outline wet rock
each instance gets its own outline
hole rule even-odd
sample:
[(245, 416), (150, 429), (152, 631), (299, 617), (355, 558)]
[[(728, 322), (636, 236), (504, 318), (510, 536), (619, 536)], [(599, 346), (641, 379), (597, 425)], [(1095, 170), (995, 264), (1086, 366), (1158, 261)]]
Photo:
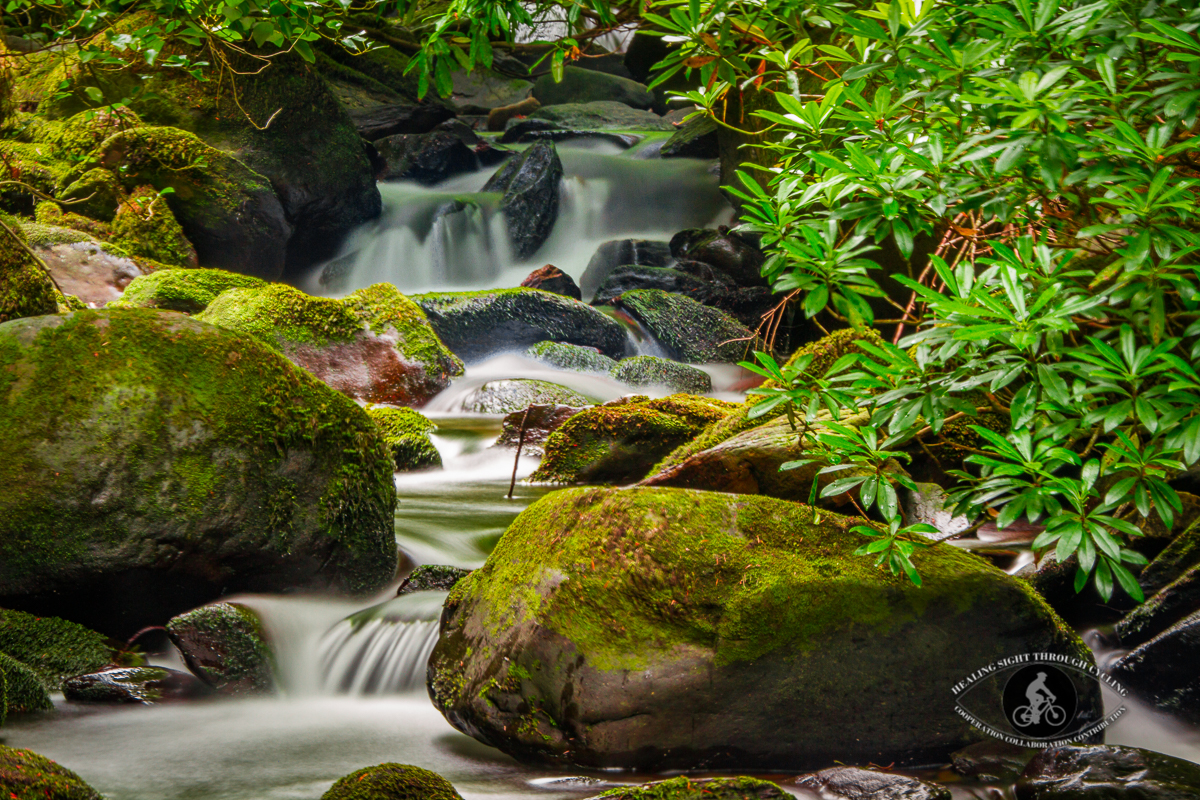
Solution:
[(627, 397), (584, 410), (573, 416), (547, 438), (542, 462), (529, 480), (537, 482), (570, 483), (626, 483), (643, 477), (654, 463), (685, 441), (694, 437), (707, 425), (727, 415), (732, 406), (721, 401), (685, 395), (675, 395), (651, 401), (644, 396)]
[[(1037, 561), (1026, 565), (1015, 573), (1017, 577), (1028, 582), (1060, 616), (1074, 624), (1079, 624), (1116, 621), (1120, 614), (1133, 608), (1135, 602), (1118, 588), (1110, 599), (1105, 601), (1096, 590), (1093, 583), (1089, 582), (1081, 592), (1075, 592), (1074, 583), (1079, 564), (1077, 556), (1072, 556), (1062, 563), (1058, 561), (1050, 551)], [(1030, 530), (1030, 540), (1040, 531)]]
[(504, 417), (502, 431), (494, 446), (515, 448), (520, 444), (522, 453), (541, 457), (544, 453), (544, 444), (549, 435), (560, 428), (568, 419), (583, 410), (584, 407), (552, 404), (534, 404), (523, 410), (511, 412)]
[(448, 591), (454, 587), (458, 581), (470, 574), (470, 570), (452, 566), (440, 565), (423, 565), (417, 567), (401, 584), (397, 591), (397, 596), (420, 591)]
[(1194, 723), (1200, 721), (1200, 677), (1193, 666), (1200, 655), (1200, 611), (1196, 611), (1119, 659), (1110, 666), (1111, 675), (1121, 684), (1159, 709)]
[(724, 312), (701, 304), (689, 298), (658, 290), (648, 289), (625, 292), (613, 304), (630, 314), (664, 349), (673, 360), (691, 363), (736, 363), (746, 358), (752, 351), (766, 349), (754, 333)]
[(586, 397), (566, 387), (540, 380), (518, 379), (489, 381), (470, 393), (462, 402), (462, 411), (469, 413), (492, 414), (508, 414), (535, 405), (556, 405), (583, 406), (589, 403)]
[(461, 114), (479, 114), (488, 115), (493, 109), (511, 106), (519, 103), (529, 97), (534, 84), (524, 78), (502, 75), (496, 72), (477, 68), (469, 73), (457, 71), (452, 74), (453, 88), (449, 101)]
[(1123, 647), (1137, 647), (1162, 633), (1176, 623), (1195, 612), (1200, 611), (1200, 567), (1192, 567), (1180, 577), (1160, 590), (1134, 609), (1115, 625), (1115, 631)]
[(1156, 593), (1181, 577), (1190, 569), (1200, 564), (1200, 523), (1194, 523), (1176, 538), (1149, 563), (1139, 576), (1139, 582), (1147, 596)]
[(609, 241), (601, 244), (591, 258), (580, 280), (580, 287), (583, 294), (591, 298), (609, 275), (619, 267), (629, 265), (638, 265), (650, 267), (665, 267), (671, 264), (673, 260), (667, 243), (650, 240), (622, 239)]
[(540, 77), (534, 84), (532, 95), (544, 106), (589, 103), (597, 101), (614, 101), (636, 109), (650, 110), (654, 103), (654, 96), (644, 85), (630, 79), (595, 71), (582, 69), (568, 65), (563, 71), (561, 81), (556, 82), (553, 75), (547, 74)]
[(367, 409), (367, 413), (383, 433), (384, 439), (392, 454), (396, 471), (401, 472), (442, 466), (441, 456), (429, 437), (438, 426), (413, 409), (377, 406)]
[(610, 100), (559, 104), (551, 106), (545, 104), (531, 115), (532, 118), (547, 120), (566, 130), (616, 130), (629, 131), (640, 130), (661, 131), (674, 129), (672, 124), (651, 111), (640, 110), (620, 102)]
[(57, 313), (58, 309), (55, 287), (41, 263), (29, 251), (22, 238), (18, 233), (3, 225), (0, 229), (0, 323), (24, 317), (31, 317)]
[(64, 682), (63, 688), (64, 696), (68, 701), (80, 703), (130, 704), (149, 704), (165, 701), (191, 699), (208, 695), (212, 690), (202, 681), (194, 675), (160, 667), (130, 667), (126, 668), (115, 668), (71, 678)]
[(907, 524), (929, 524), (938, 529), (938, 535), (930, 534), (926, 536), (936, 541), (952, 537), (965, 531), (971, 526), (972, 521), (968, 516), (954, 514), (953, 506), (946, 491), (939, 484), (929, 483), (916, 483), (917, 491), (901, 490)]
[(322, 796), (321, 800), (462, 800), (461, 796), (446, 779), (435, 773), (418, 767), (393, 763), (386, 763), (356, 771), (340, 779)]
[(235, 694), (268, 692), (274, 688), (272, 657), (260, 619), (254, 611), (238, 603), (220, 602), (201, 607), (171, 619), (166, 626), (169, 635), (190, 670), (208, 685), (224, 693)]
[(611, 371), (612, 377), (634, 388), (653, 386), (665, 386), (671, 393), (705, 394), (712, 391), (711, 377), (703, 371), (691, 366), (653, 356), (635, 356), (621, 360)]
[(19, 800), (96, 800), (103, 800), (102, 796), (72, 771), (32, 751), (0, 745), (0, 792)]
[[(37, 673), (31, 667), (0, 651), (0, 725), (8, 714), (25, 714), (49, 711), (54, 708), (46, 687)], [(0, 785), (2, 785), (2, 771), (0, 771)]]
[(43, 262), (62, 292), (75, 296), (93, 307), (99, 307), (119, 299), (127, 286), (145, 273), (140, 266), (116, 250), (84, 234), (67, 229), (38, 226), (42, 229), (31, 243), (31, 248)]
[(410, 179), (425, 185), (432, 185), (443, 181), (455, 175), (476, 171), (480, 165), (474, 151), (463, 142), (460, 136), (452, 132), (436, 130), (425, 134), (400, 134), (382, 138), (374, 143), (380, 156), (386, 163), (386, 169), (375, 176), (380, 180)]
[(54, 617), (41, 617), (18, 611), (0, 609), (0, 651), (28, 667), (46, 688), (57, 692), (64, 679), (87, 672), (99, 670), (111, 663), (116, 654), (106, 637), (81, 625)]
[(553, 144), (548, 142), (537, 142), (520, 155), (512, 158), (484, 185), (482, 191), (502, 194), (500, 206), (505, 216), (510, 241), (516, 258), (526, 258), (534, 254), (548, 238), (558, 214), (560, 185), (563, 175), (563, 168)]
[(624, 292), (646, 289), (658, 290), (687, 297), (701, 303), (706, 303), (718, 289), (712, 285), (676, 269), (635, 266), (621, 266), (612, 270), (596, 290), (591, 302), (595, 305), (613, 304)]
[(258, 278), (222, 270), (210, 269), (173, 269), (159, 271), (135, 278), (125, 289), (115, 307), (144, 308), (175, 311), (191, 314), (202, 312), (220, 294), (229, 289), (254, 289), (266, 287), (266, 283)]
[(487, 129), (491, 132), (497, 132), (506, 131), (510, 120), (521, 119), (540, 108), (541, 104), (536, 98), (528, 97), (518, 102), (510, 105), (493, 108), (487, 113)]
[(719, 159), (718, 126), (714, 120), (705, 116), (700, 116), (685, 123), (662, 145), (660, 152), (662, 158), (680, 158)]
[(374, 425), (358, 405), (308, 375), (260, 340), (174, 313), (120, 308), (18, 320), (0, 326), (0, 359), (28, 379), (0, 389), (0, 478), (10, 489), (0, 495), (0, 606), (75, 620), (120, 638), (226, 592), (319, 589), (368, 594), (390, 581), (396, 567), (393, 509), (395, 495), (391, 459)]
[[(769, 498), (684, 490), (583, 488), (555, 492), (534, 503), (512, 523), (484, 565), (458, 584), (443, 609), (440, 638), (429, 661), (429, 696), (454, 727), (523, 761), (634, 769), (811, 769), (839, 760), (907, 765), (945, 762), (949, 754), (982, 738), (945, 698), (946, 688), (1001, 653), (1047, 652), (1091, 662), (1088, 648), (1025, 586), (970, 553), (937, 543), (913, 556), (925, 584), (919, 588), (876, 568), (871, 559), (853, 555), (865, 539), (851, 530), (863, 520)], [(1099, 720), (1102, 710), (1099, 683), (1089, 679), (1079, 694), (1083, 720)], [(1000, 708), (1002, 683), (981, 684), (980, 707)]]
[(157, 190), (174, 189), (165, 198), (189, 241), (194, 245), (201, 264), (272, 280), (282, 274), (293, 229), (270, 182), (235, 158), (207, 145), (194, 135), (175, 128), (143, 127), (118, 133), (107, 139), (97, 153), (99, 166), (122, 169), (123, 178), (131, 189), (148, 183)]
[(994, 784), (1014, 782), (1026, 767), (1038, 750), (1011, 745), (997, 740), (990, 740), (971, 745), (952, 754), (952, 767), (956, 773), (970, 780)]
[(538, 289), (571, 298), (577, 300), (581, 300), (581, 293), (579, 288), (571, 277), (553, 265), (548, 264), (531, 273), (520, 285), (524, 287)]
[(1016, 785), (1017, 800), (1115, 800), (1122, 798), (1137, 798), (1141, 800), (1182, 800), (1200, 795), (1200, 766), (1171, 756), (1138, 748), (1110, 745), (1066, 746), (1046, 749), (1034, 757)]
[[(566, 130), (555, 127), (539, 130), (529, 130), (522, 127), (506, 133), (502, 140), (506, 142), (526, 143), (540, 141), (558, 142), (571, 140), (586, 139), (605, 141), (626, 149), (630, 148), (640, 141), (641, 137), (635, 134), (627, 134), (605, 131), (581, 130)], [(525, 120), (521, 122), (539, 122), (536, 120)]]
[(529, 133), (562, 130), (556, 123), (543, 119), (510, 117), (503, 128), (504, 133), (499, 140), (502, 144), (516, 143)]
[(527, 356), (557, 369), (608, 375), (618, 362), (600, 353), (594, 348), (557, 342), (545, 341), (533, 346), (526, 351)]
[(624, 357), (627, 346), (626, 332), (620, 323), (591, 307), (563, 296), (528, 288), (472, 292), (444, 292), (415, 295), (411, 297), (425, 312), (438, 335), (455, 354), (470, 363), (507, 351), (523, 350), (542, 341), (557, 341), (594, 348), (612, 358)]
[(447, 132), (452, 134), (469, 147), (473, 148), (478, 146), (483, 141), (475, 131), (471, 124), (459, 118), (452, 118), (436, 125), (433, 132)]
[(679, 232), (671, 238), (670, 247), (672, 256), (680, 260), (684, 259), (704, 262), (713, 265), (733, 278), (739, 285), (746, 286), (764, 285), (765, 281), (760, 272), (765, 259), (761, 250), (743, 237), (723, 226), (719, 229), (690, 229)]
[(265, 287), (227, 290), (215, 299), (197, 318), (229, 329), (257, 336), (279, 348), (289, 359), (335, 389), (352, 398), (368, 402), (420, 407), (449, 385), (452, 377), (463, 374), (463, 364), (441, 343), (420, 307), (389, 284), (375, 284), (338, 300), (311, 296), (283, 284), (272, 284)]
[(385, 137), (401, 134), (420, 134), (429, 132), (439, 124), (454, 117), (453, 111), (439, 104), (399, 104), (388, 106), (379, 106), (349, 111), (350, 116), (357, 131), (366, 140), (374, 142)]
[(788, 800), (791, 796), (774, 783), (750, 777), (696, 779), (685, 776), (680, 776), (671, 779), (649, 783), (641, 786), (621, 786), (609, 790), (599, 796), (611, 800)]
[(949, 790), (941, 786), (909, 777), (872, 770), (852, 767), (836, 767), (803, 777), (796, 781), (798, 785), (816, 792), (825, 800), (950, 800), (951, 794)]

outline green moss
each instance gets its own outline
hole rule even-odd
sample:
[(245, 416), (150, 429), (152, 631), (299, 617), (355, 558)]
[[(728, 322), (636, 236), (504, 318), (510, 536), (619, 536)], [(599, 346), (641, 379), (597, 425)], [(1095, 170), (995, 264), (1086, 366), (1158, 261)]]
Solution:
[(718, 309), (703, 305), (690, 298), (656, 289), (640, 289), (623, 293), (616, 302), (617, 306), (633, 315), (675, 360), (693, 363), (736, 363), (750, 356), (752, 350), (764, 350), (765, 346), (756, 335), (731, 316)]
[(30, 713), (53, 710), (53, 706), (46, 688), (36, 672), (29, 666), (0, 651), (0, 674), (3, 678), (4, 692), (4, 710), (7, 714)]
[(527, 349), (524, 355), (558, 369), (589, 373), (607, 374), (618, 364), (614, 360), (588, 347), (559, 342), (543, 341)]
[(447, 780), (436, 773), (414, 766), (395, 763), (386, 763), (356, 771), (340, 779), (322, 796), (322, 800), (462, 800), (461, 796)]
[(209, 684), (218, 687), (234, 685), (241, 689), (253, 691), (268, 691), (273, 685), (273, 656), (266, 642), (262, 625), (256, 613), (241, 604), (222, 602), (203, 606), (171, 619), (167, 625), (167, 631), (187, 662), (190, 669)]
[(441, 458), (429, 435), (436, 430), (436, 425), (418, 412), (408, 408), (384, 407), (367, 408), (367, 413), (381, 430), (386, 444), (390, 448), (397, 472), (442, 466)]
[(48, 249), (57, 245), (78, 243), (88, 241), (91, 237), (86, 233), (66, 227), (26, 221), (21, 225), (27, 240), (31, 248)]
[(613, 788), (597, 796), (614, 800), (767, 800), (774, 798), (785, 800), (791, 796), (774, 783), (746, 776), (728, 778), (698, 779), (680, 776), (671, 779), (645, 784), (641, 786)]
[(203, 311), (218, 296), (228, 289), (249, 289), (266, 287), (266, 282), (251, 276), (215, 269), (163, 269), (148, 275), (137, 277), (127, 286), (120, 300), (109, 304), (109, 307), (155, 308), (193, 314)]
[(19, 611), (0, 609), (0, 651), (26, 664), (35, 671), (44, 685), (51, 690), (58, 690), (65, 678), (96, 671), (111, 663), (115, 654), (104, 636), (81, 625), (54, 617), (39, 617)]
[(712, 391), (711, 377), (703, 371), (685, 364), (653, 356), (634, 356), (620, 361), (611, 371), (612, 377), (633, 387), (658, 386), (666, 386), (670, 391), (700, 394)]
[(102, 800), (101, 795), (89, 786), (75, 773), (29, 750), (18, 749), (0, 745), (0, 796), (5, 796), (6, 800)]
[(345, 297), (342, 302), (376, 334), (385, 333), (390, 327), (400, 334), (399, 348), (408, 360), (424, 364), (444, 364), (449, 376), (463, 375), (465, 369), (460, 359), (448, 351), (431, 326), (422, 308), (409, 298), (402, 294), (392, 284), (380, 283), (359, 290)]
[(446, 565), (422, 565), (414, 569), (397, 590), (397, 595), (405, 594), (418, 591), (449, 591), (460, 580), (469, 574), (470, 570)]
[(112, 242), (121, 247), (133, 257), (148, 258), (169, 266), (184, 267), (197, 267), (197, 257), (195, 249), (187, 238), (165, 199), (153, 187), (145, 186), (137, 189), (120, 204), (112, 223)]
[(19, 318), (56, 313), (58, 309), (55, 287), (44, 267), (27, 249), (19, 236), (6, 226), (0, 226), (0, 323)]
[[(372, 591), (392, 576), (396, 559), (392, 522), (394, 491), (391, 459), (375, 427), (362, 409), (253, 339), (172, 314), (143, 309), (115, 309), (12, 322), (0, 327), (0, 482), (9, 487), (0, 497), (0, 581), (16, 592), (69, 568), (83, 574), (114, 547), (171, 530), (175, 549), (209, 548), (210, 518), (226, 519), (225, 543), (252, 541), (262, 553), (288, 554), (294, 545), (327, 549), (330, 568), (348, 591)], [(303, 516), (279, 526), (270, 514), (270, 495), (295, 493), (304, 492)], [(154, 559), (154, 548), (141, 548), (127, 556)], [(298, 471), (289, 466), (298, 458), (311, 459), (311, 467)], [(126, 488), (114, 496), (105, 488), (115, 483)], [(31, 442), (56, 443), (51, 450)], [(92, 502), (104, 492), (108, 502)]]
[(627, 398), (584, 410), (573, 416), (547, 438), (542, 463), (529, 480), (560, 483), (619, 481), (635, 480), (644, 476), (654, 462), (683, 442), (694, 437), (706, 426), (728, 415), (736, 405), (722, 401), (680, 394), (654, 400), (641, 396)]
[[(812, 359), (805, 372), (809, 376), (820, 377), (842, 356), (852, 353), (863, 355), (870, 355), (858, 344), (864, 341), (880, 347), (884, 342), (874, 327), (860, 330), (854, 329), (844, 329), (838, 330), (816, 341), (805, 345), (796, 350), (786, 362), (786, 366), (792, 366), (803, 356), (811, 355)], [(769, 380), (763, 383), (763, 387), (772, 387), (777, 384)]]

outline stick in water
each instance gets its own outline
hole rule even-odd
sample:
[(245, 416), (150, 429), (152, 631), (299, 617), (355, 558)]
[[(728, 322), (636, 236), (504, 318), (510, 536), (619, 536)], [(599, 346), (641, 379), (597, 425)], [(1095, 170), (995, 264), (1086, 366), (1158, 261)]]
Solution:
[(525, 436), (525, 428), (529, 407), (527, 407), (522, 417), (519, 433), (518, 445), (515, 458), (510, 487), (507, 498), (512, 499), (514, 491), (519, 462)]

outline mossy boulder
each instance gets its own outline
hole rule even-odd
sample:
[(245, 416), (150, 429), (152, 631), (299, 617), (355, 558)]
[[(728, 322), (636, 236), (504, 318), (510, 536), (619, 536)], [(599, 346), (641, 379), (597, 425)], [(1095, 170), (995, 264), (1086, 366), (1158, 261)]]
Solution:
[(680, 776), (671, 779), (649, 783), (639, 786), (630, 786), (611, 789), (597, 796), (606, 800), (788, 800), (791, 796), (777, 785), (768, 781), (750, 777), (696, 779), (685, 776)]
[(643, 355), (624, 359), (614, 366), (610, 374), (616, 379), (632, 387), (662, 386), (675, 393), (703, 394), (712, 391), (711, 377), (707, 373), (692, 366), (653, 356)]
[(594, 348), (560, 342), (543, 341), (526, 350), (524, 355), (557, 369), (586, 373), (607, 374), (618, 364), (615, 360), (600, 353)]
[(22, 714), (53, 710), (53, 705), (46, 688), (38, 674), (29, 666), (18, 660), (0, 652), (0, 701), (0, 725), (8, 714)]
[(665, 350), (668, 356), (677, 361), (692, 363), (736, 363), (747, 358), (753, 350), (764, 350), (765, 346), (753, 332), (724, 312), (686, 297), (655, 289), (644, 289), (626, 292), (614, 301), (615, 305), (635, 318), (642, 326)]
[(671, 123), (649, 110), (636, 109), (624, 103), (612, 99), (588, 102), (556, 104), (552, 106), (544, 105), (530, 115), (531, 118), (549, 121), (566, 130), (604, 131), (611, 130), (674, 130)]
[(54, 285), (43, 266), (16, 233), (5, 224), (0, 223), (0, 323), (24, 317), (32, 317), (57, 313), (58, 309)]
[(0, 609), (0, 652), (20, 661), (35, 671), (40, 681), (50, 690), (58, 690), (66, 678), (100, 669), (114, 661), (115, 652), (106, 637), (81, 625), (54, 617), (41, 617), (18, 611)]
[(11, 800), (102, 800), (102, 796), (72, 771), (32, 751), (0, 745), (0, 792)]
[(441, 457), (430, 437), (438, 426), (415, 410), (407, 408), (385, 407), (376, 406), (366, 410), (383, 434), (385, 442), (391, 451), (396, 471), (400, 472), (442, 466)]
[(148, 185), (135, 189), (120, 205), (112, 221), (112, 242), (126, 251), (130, 256), (148, 259), (168, 266), (194, 268), (198, 265), (197, 253), (172, 212), (166, 198)]
[(123, 192), (118, 178), (111, 170), (97, 167), (89, 170), (74, 180), (57, 195), (58, 200), (73, 212), (101, 221), (111, 222), (116, 215)]
[(675, 158), (679, 157), (709, 159), (719, 158), (718, 125), (716, 121), (706, 116), (698, 116), (694, 119), (683, 123), (662, 146), (660, 152), (661, 158)]
[(549, 73), (543, 75), (534, 83), (532, 94), (544, 107), (568, 103), (588, 103), (596, 101), (610, 101), (620, 103), (635, 109), (648, 110), (655, 104), (653, 94), (642, 84), (627, 78), (572, 66), (566, 66), (559, 81)]
[(528, 379), (507, 379), (487, 382), (463, 398), (461, 410), (468, 413), (487, 414), (508, 414), (536, 405), (562, 405), (578, 407), (590, 404), (588, 398), (571, 389), (548, 381)]
[(460, 580), (469, 574), (471, 570), (445, 565), (423, 565), (416, 568), (401, 584), (397, 591), (397, 596), (420, 591), (449, 591)]
[(73, 677), (64, 682), (63, 691), (66, 700), (76, 703), (119, 704), (151, 704), (164, 701), (192, 699), (211, 694), (212, 690), (196, 676), (175, 670), (152, 666), (119, 667)]
[(393, 577), (397, 562), (393, 528), (394, 485), (390, 455), (376, 427), (361, 408), (296, 367), (261, 341), (174, 313), (121, 308), (18, 320), (0, 326), (0, 478), (8, 488), (0, 498), (0, 604), (79, 621), (110, 635), (127, 635), (224, 592), (327, 588), (354, 593), (373, 592)]
[(274, 688), (272, 657), (261, 621), (253, 610), (240, 603), (220, 602), (201, 607), (172, 618), (167, 624), (167, 632), (190, 670), (204, 682), (223, 693), (236, 694), (266, 692)]
[(388, 283), (366, 287), (340, 300), (315, 297), (283, 284), (228, 290), (217, 297), (197, 318), (233, 330), (254, 335), (276, 346), (291, 360), (345, 395), (367, 402), (420, 406), (448, 386), (452, 377), (463, 374), (462, 362), (442, 344), (420, 307)]
[(292, 227), (269, 180), (234, 157), (208, 145), (191, 133), (171, 127), (142, 127), (112, 135), (95, 151), (93, 166), (120, 169), (127, 192), (148, 184), (157, 191), (170, 190), (165, 199), (187, 238), (195, 248), (200, 264), (268, 279), (278, 278), (282, 274)]
[(628, 344), (625, 330), (617, 321), (582, 303), (553, 293), (526, 288), (470, 292), (441, 292), (415, 295), (411, 298), (422, 307), (441, 340), (458, 356), (469, 363), (482, 360), (502, 352), (525, 349), (542, 341), (555, 341), (592, 348), (611, 358), (618, 359), (625, 355)]
[(321, 800), (462, 800), (461, 796), (447, 780), (436, 773), (414, 766), (395, 763), (386, 763), (377, 766), (364, 768), (341, 778), (322, 796)]
[[(850, 529), (864, 521), (771, 498), (683, 490), (582, 488), (555, 492), (535, 502), (512, 523), (485, 564), (455, 586), (446, 602), (428, 673), (431, 698), (454, 727), (523, 761), (645, 769), (806, 769), (841, 763), (944, 764), (950, 753), (985, 736), (957, 714), (951, 686), (981, 667), (1005, 656), (1042, 651), (1092, 662), (1091, 652), (1030, 588), (964, 550), (937, 543), (913, 555), (924, 586), (875, 567), (873, 559), (852, 555), (865, 539)], [(1097, 721), (1103, 714), (1098, 680), (1086, 677), (1077, 688), (1082, 720)], [(1002, 681), (979, 685), (970, 699), (979, 708), (1001, 708)]]
[(683, 442), (696, 436), (707, 425), (727, 415), (734, 405), (722, 401), (687, 395), (673, 395), (655, 400), (642, 396), (628, 397), (584, 410), (570, 418), (545, 440), (543, 461), (529, 480), (559, 483), (621, 483), (641, 479), (655, 462)]
[(158, 309), (194, 314), (204, 310), (215, 298), (228, 289), (262, 288), (268, 285), (260, 279), (238, 273), (215, 269), (169, 269), (136, 278), (127, 286), (116, 306), (121, 307)]

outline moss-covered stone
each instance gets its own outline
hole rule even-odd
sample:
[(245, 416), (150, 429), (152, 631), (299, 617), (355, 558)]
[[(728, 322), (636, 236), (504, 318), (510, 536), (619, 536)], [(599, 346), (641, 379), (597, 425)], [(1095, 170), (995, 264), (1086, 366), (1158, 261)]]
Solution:
[[(1092, 661), (1091, 652), (1028, 586), (961, 549), (937, 543), (912, 556), (924, 582), (920, 588), (853, 553), (865, 540), (851, 529), (864, 521), (771, 498), (669, 489), (587, 489), (556, 491), (533, 504), (514, 521), (485, 563), (453, 588), (443, 610), (441, 636), (429, 663), (429, 694), (453, 726), (522, 760), (647, 769), (806, 769), (842, 760), (858, 763), (937, 763), (982, 735), (956, 713), (951, 686), (981, 666), (1017, 653), (1046, 652)], [(1079, 683), (1081, 720), (1098, 720), (1102, 712), (1099, 684), (1088, 676)], [(999, 709), (1003, 680), (980, 685), (970, 699), (974, 709)]]
[(754, 333), (732, 317), (716, 308), (703, 305), (689, 298), (655, 289), (642, 289), (623, 293), (615, 302), (618, 307), (632, 315), (654, 339), (662, 345), (672, 359), (690, 363), (736, 363), (747, 358), (753, 350), (764, 350), (765, 346)]
[(58, 196), (58, 200), (63, 203), (74, 212), (98, 220), (110, 222), (117, 212), (122, 192), (119, 181), (113, 171), (102, 168), (95, 168), (89, 170), (70, 183)]
[(653, 356), (636, 356), (624, 359), (614, 366), (611, 372), (612, 377), (632, 387), (662, 386), (673, 392), (681, 393), (702, 394), (712, 391), (711, 377), (703, 371), (689, 365)]
[(386, 763), (377, 766), (364, 768), (341, 778), (323, 795), (321, 800), (462, 800), (461, 796), (447, 780), (436, 773), (414, 766), (395, 763)]
[(451, 377), (463, 374), (463, 363), (443, 345), (420, 307), (389, 284), (380, 283), (360, 290), (340, 300), (314, 297), (284, 284), (226, 291), (212, 302), (197, 318), (230, 329), (254, 335), (278, 347), (291, 360), (345, 394), (368, 402), (420, 406), (449, 385)]
[(420, 591), (449, 591), (460, 580), (469, 574), (471, 570), (445, 565), (421, 565), (416, 568), (401, 584), (397, 591), (397, 596)]
[(685, 776), (678, 777), (637, 786), (611, 789), (597, 796), (596, 800), (603, 797), (607, 800), (788, 800), (791, 796), (777, 785), (768, 781), (746, 776), (727, 778), (696, 779)]
[(44, 268), (20, 238), (6, 225), (0, 223), (0, 323), (24, 317), (30, 317), (57, 313), (58, 305), (55, 295), (55, 287)]
[(121, 203), (112, 222), (112, 242), (121, 247), (132, 256), (150, 259), (168, 266), (195, 268), (198, 263), (197, 253), (170, 209), (167, 199), (150, 186), (143, 186), (136, 189)]
[(429, 437), (437, 428), (436, 424), (416, 411), (408, 408), (382, 407), (367, 408), (367, 413), (383, 433), (385, 442), (391, 451), (396, 470), (400, 472), (442, 466), (441, 456)]
[(528, 357), (558, 369), (587, 373), (608, 374), (618, 363), (612, 359), (598, 352), (594, 348), (560, 342), (543, 341), (527, 349), (525, 353)]
[[(173, 313), (123, 308), (13, 321), (0, 326), (0, 479), (8, 488), (0, 496), (0, 591), (5, 596), (50, 596), (73, 612), (63, 614), (112, 635), (114, 627), (149, 625), (195, 604), (195, 597), (226, 591), (331, 587), (354, 592), (372, 592), (392, 578), (397, 563), (393, 527), (394, 486), (391, 458), (376, 427), (358, 405), (326, 387), (257, 340)], [(131, 570), (142, 571), (136, 580), (121, 577)]]
[(225, 693), (241, 694), (270, 691), (274, 686), (272, 654), (266, 640), (261, 621), (253, 610), (239, 603), (220, 602), (201, 607), (175, 617), (167, 623), (167, 632), (191, 671), (209, 685)]
[(694, 437), (707, 425), (726, 416), (735, 405), (722, 401), (680, 394), (654, 400), (641, 396), (625, 398), (585, 410), (573, 416), (545, 440), (543, 461), (529, 480), (562, 483), (581, 483), (626, 482), (642, 478), (656, 461), (683, 442)]
[(0, 745), (0, 792), (10, 800), (102, 800), (101, 795), (88, 785), (75, 773), (32, 751)]
[(81, 625), (54, 617), (39, 617), (20, 611), (0, 609), (0, 652), (26, 664), (35, 671), (44, 685), (51, 690), (58, 690), (63, 680), (69, 677), (97, 670), (112, 662), (115, 652), (104, 636)]
[(1139, 577), (1139, 582), (1147, 595), (1156, 593), (1183, 576), (1190, 569), (1200, 564), (1200, 521), (1192, 523), (1184, 532), (1180, 534), (1144, 569)]
[(462, 402), (462, 410), (467, 413), (490, 414), (507, 414), (525, 409), (532, 405), (564, 405), (578, 407), (590, 405), (588, 398), (571, 389), (548, 381), (529, 379), (507, 379), (487, 382), (466, 396)]
[(29, 666), (12, 657), (0, 652), (0, 681), (3, 685), (3, 706), (0, 710), (0, 724), (3, 724), (5, 714), (21, 714), (52, 710), (53, 705), (46, 688), (37, 673)]
[(214, 269), (170, 269), (156, 271), (151, 274), (137, 278), (130, 283), (115, 307), (148, 308), (195, 314), (204, 310), (218, 295), (229, 289), (250, 289), (266, 287), (266, 283), (260, 279), (237, 273)]

